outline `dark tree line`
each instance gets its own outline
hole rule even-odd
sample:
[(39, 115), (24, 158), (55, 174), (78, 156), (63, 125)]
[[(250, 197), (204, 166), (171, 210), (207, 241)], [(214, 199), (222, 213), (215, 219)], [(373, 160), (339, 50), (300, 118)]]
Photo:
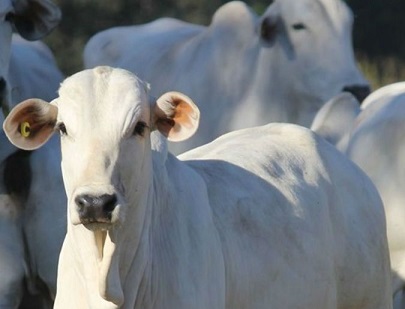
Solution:
[(354, 40), (355, 48), (372, 57), (395, 56), (404, 59), (405, 57), (405, 0), (372, 0), (368, 1), (360, 0), (347, 0), (355, 15)]

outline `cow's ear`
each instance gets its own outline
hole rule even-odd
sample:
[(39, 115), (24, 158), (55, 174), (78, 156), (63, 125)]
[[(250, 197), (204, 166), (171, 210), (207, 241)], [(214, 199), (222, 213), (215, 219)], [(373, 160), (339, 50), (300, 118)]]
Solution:
[(38, 40), (54, 29), (59, 23), (61, 19), (61, 12), (58, 6), (49, 0), (30, 0), (26, 1), (14, 1), (14, 13), (12, 13), (10, 17), (18, 33), (27, 40)]
[(262, 42), (270, 46), (274, 44), (277, 34), (280, 30), (279, 19), (276, 4), (271, 4), (260, 19), (257, 28), (257, 32)]
[(198, 127), (200, 113), (198, 108), (190, 98), (183, 94), (178, 92), (168, 92), (163, 95), (157, 100), (152, 112), (152, 121), (154, 128), (158, 130), (171, 141), (181, 141), (189, 138), (195, 133)]
[(26, 150), (33, 150), (38, 148), (41, 146), (52, 136), (57, 118), (58, 108), (55, 106), (39, 99), (29, 99), (20, 103), (14, 107), (5, 120), (3, 124), (3, 128), (10, 142), (19, 148)]
[(271, 16), (266, 16), (268, 17), (263, 18), (260, 24), (259, 33), (260, 37), (262, 41), (268, 44), (273, 44), (275, 40), (277, 32), (277, 20), (275, 17)]
[(361, 111), (359, 102), (352, 94), (344, 92), (329, 100), (317, 113), (312, 123), (311, 128), (313, 131), (320, 135), (334, 145), (337, 146), (344, 136), (350, 131), (354, 124), (355, 120), (360, 112)]

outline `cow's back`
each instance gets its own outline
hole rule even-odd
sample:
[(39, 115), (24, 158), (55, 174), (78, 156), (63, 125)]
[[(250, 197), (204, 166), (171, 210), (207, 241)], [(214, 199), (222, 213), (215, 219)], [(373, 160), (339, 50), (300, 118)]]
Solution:
[[(85, 67), (90, 68), (100, 65), (106, 65), (124, 68), (136, 73), (141, 79), (150, 80), (151, 76), (156, 77), (159, 72), (166, 71), (171, 65), (170, 63), (164, 64), (162, 59), (168, 60), (175, 57), (176, 49), (174, 46), (181, 47), (189, 40), (199, 34), (204, 27), (184, 22), (170, 18), (162, 18), (155, 21), (142, 25), (119, 27), (115, 27), (101, 32), (92, 37), (86, 45), (84, 53), (84, 63)], [(134, 61), (134, 55), (138, 55), (141, 59), (148, 58), (147, 66), (143, 61)], [(94, 54), (94, 50), (99, 50), (99, 53)], [(154, 81), (154, 84), (160, 85), (160, 83)]]
[[(383, 308), (389, 301), (389, 270), (384, 215), (380, 199), (369, 179), (356, 167), (329, 145), (306, 130), (292, 125), (276, 124), (254, 129), (253, 135), (250, 129), (222, 137), (212, 143), (180, 156), (184, 159), (200, 158), (188, 162), (206, 181), (217, 228), (221, 238), (226, 266), (228, 296), (228, 308), (245, 308), (253, 302), (246, 295), (264, 301), (253, 308), (266, 308), (266, 302), (274, 304), (274, 308)], [(244, 141), (233, 144), (232, 140)], [(235, 151), (229, 151), (234, 146)]]

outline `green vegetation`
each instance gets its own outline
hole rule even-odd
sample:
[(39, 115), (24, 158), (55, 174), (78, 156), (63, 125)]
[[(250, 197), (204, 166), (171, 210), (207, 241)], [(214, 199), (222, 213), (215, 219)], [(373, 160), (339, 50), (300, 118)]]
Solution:
[[(228, 1), (223, 0), (87, 0), (53, 0), (62, 8), (63, 19), (59, 27), (55, 30), (44, 40), (52, 49), (63, 72), (68, 75), (82, 69), (82, 50), (85, 43), (91, 36), (97, 32), (114, 26), (144, 23), (163, 16), (169, 16), (200, 24), (208, 24), (212, 15), (219, 6)], [(353, 39), (359, 65), (371, 83), (374, 89), (386, 84), (398, 81), (405, 80), (405, 0), (374, 0), (370, 1), (358, 0), (346, 0), (354, 13), (355, 19)], [(261, 15), (271, 1), (257, 0), (248, 0), (247, 2)]]

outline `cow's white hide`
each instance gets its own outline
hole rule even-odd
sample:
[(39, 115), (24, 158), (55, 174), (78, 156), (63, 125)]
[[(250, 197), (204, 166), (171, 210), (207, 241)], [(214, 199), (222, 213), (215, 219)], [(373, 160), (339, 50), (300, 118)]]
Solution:
[(402, 296), (405, 286), (405, 193), (403, 189), (405, 181), (404, 173), (405, 163), (405, 82), (399, 82), (380, 88), (365, 99), (364, 104), (360, 109), (357, 101), (348, 94), (342, 95), (333, 99), (323, 107), (315, 118), (312, 129), (336, 146), (341, 151), (362, 168), (375, 184), (383, 200), (387, 221), (387, 233), (393, 274), (392, 279), (393, 292), (396, 298), (396, 304), (394, 308), (405, 308), (405, 303)]

